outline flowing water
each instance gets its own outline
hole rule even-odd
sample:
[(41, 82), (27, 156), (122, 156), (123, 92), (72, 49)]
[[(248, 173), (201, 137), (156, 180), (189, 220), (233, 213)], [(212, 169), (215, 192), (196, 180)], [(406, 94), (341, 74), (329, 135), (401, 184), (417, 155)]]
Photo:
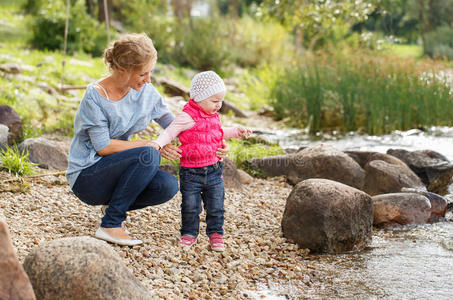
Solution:
[[(372, 244), (365, 250), (358, 253), (335, 255), (323, 255), (319, 256), (319, 262), (330, 266), (329, 273), (326, 277), (327, 286), (324, 291), (309, 291), (303, 296), (309, 298), (330, 299), (335, 298), (358, 299), (453, 299), (453, 217), (449, 214), (446, 222), (374, 231)], [(261, 131), (260, 136), (270, 141), (277, 142), (284, 148), (296, 149), (305, 146), (310, 146), (321, 143), (329, 144), (340, 150), (374, 151), (384, 153), (391, 148), (398, 148), (412, 151), (426, 149), (437, 151), (453, 162), (453, 128), (435, 127), (426, 131), (414, 130), (399, 132), (381, 136), (371, 136), (352, 134), (344, 136), (327, 135), (311, 138), (302, 130)]]

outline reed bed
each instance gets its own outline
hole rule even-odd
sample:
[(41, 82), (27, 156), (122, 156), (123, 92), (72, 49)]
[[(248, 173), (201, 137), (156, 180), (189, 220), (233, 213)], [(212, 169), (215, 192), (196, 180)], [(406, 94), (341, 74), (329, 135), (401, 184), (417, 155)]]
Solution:
[(343, 52), (334, 54), (320, 53), (304, 56), (303, 61), (288, 68), (279, 76), (271, 90), (271, 101), (277, 119), (288, 119), (293, 126), (308, 127), (311, 133), (336, 130), (343, 132), (356, 131), (372, 134), (382, 134), (397, 130), (405, 130), (430, 126), (453, 126), (453, 83), (441, 63), (430, 60), (418, 61), (410, 57), (406, 58), (374, 52), (358, 51), (347, 53)]

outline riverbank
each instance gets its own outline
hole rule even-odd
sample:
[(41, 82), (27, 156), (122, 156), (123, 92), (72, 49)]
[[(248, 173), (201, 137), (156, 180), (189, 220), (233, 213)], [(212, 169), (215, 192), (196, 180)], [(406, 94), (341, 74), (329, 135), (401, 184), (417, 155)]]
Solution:
[[(129, 230), (138, 238), (144, 240), (144, 245), (130, 248), (111, 245), (138, 279), (158, 298), (173, 299), (186, 299), (193, 295), (197, 299), (218, 299), (223, 298), (240, 299), (266, 297), (273, 299), (299, 299), (307, 294), (316, 295), (318, 289), (325, 290), (323, 274), (330, 266), (315, 263), (314, 256), (306, 255), (307, 251), (289, 242), (282, 236), (280, 223), (286, 200), (291, 188), (282, 177), (268, 180), (256, 179), (241, 190), (227, 189), (225, 203), (226, 211), (225, 234), (227, 249), (224, 253), (216, 253), (209, 250), (208, 241), (204, 233), (205, 224), (203, 220), (198, 243), (189, 251), (182, 250), (178, 244), (180, 220), (179, 207), (181, 200), (180, 194), (166, 204), (133, 212), (129, 216)], [(24, 193), (0, 192), (0, 208), (4, 213), (11, 235), (13, 245), (21, 263), (33, 248), (44, 242), (65, 237), (92, 236), (99, 225), (101, 215), (100, 208), (87, 206), (81, 202), (72, 194), (63, 176), (46, 176), (28, 183)], [(0, 174), (0, 181), (12, 177), (3, 170)]]

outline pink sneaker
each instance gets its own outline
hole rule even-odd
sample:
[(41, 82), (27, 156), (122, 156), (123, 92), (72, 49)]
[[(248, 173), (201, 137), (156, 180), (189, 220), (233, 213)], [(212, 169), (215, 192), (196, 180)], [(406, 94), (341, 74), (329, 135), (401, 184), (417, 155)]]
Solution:
[(192, 237), (188, 235), (182, 235), (180, 239), (179, 244), (183, 246), (190, 247), (195, 243), (197, 239), (196, 237)]
[(212, 250), (215, 251), (221, 252), (225, 250), (225, 246), (222, 235), (218, 233), (214, 233), (210, 235), (209, 240), (210, 245)]

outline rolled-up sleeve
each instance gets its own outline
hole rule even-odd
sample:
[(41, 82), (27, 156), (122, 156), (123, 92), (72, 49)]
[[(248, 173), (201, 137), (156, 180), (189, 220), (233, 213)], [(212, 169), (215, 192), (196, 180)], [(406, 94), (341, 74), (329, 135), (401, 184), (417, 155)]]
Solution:
[(159, 99), (157, 100), (155, 105), (151, 114), (151, 119), (152, 119), (158, 123), (162, 128), (167, 128), (173, 121), (175, 117), (174, 115), (168, 108), (165, 104), (163, 100), (163, 98), (159, 93), (158, 95)]

